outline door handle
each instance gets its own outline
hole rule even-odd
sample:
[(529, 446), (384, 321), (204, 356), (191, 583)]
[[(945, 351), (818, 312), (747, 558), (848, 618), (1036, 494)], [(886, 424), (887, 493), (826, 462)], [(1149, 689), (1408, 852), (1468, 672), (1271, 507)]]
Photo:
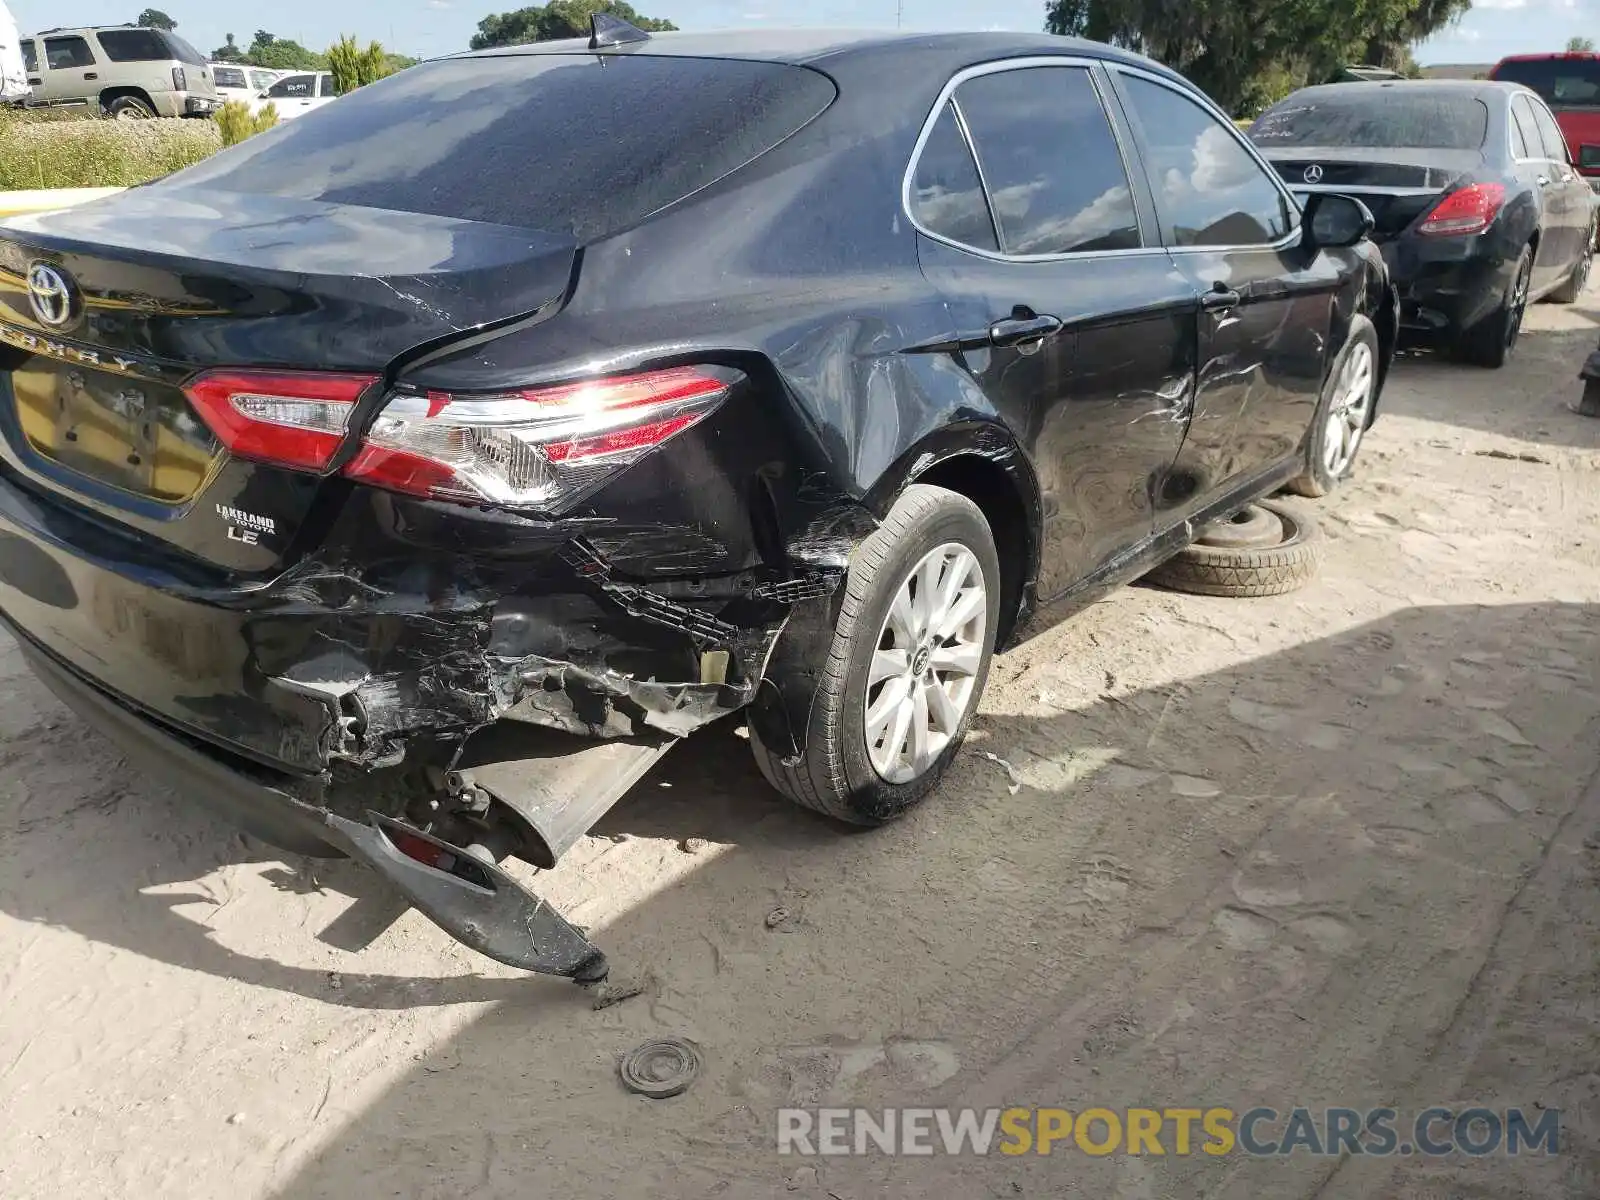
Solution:
[(1217, 284), (1201, 297), (1201, 306), (1204, 311), (1216, 313), (1228, 311), (1238, 306), (1242, 299), (1241, 294), (1236, 290)]
[(1546, 188), (1550, 186), (1552, 181), (1549, 177), (1543, 175), (1537, 176), (1537, 183), (1540, 188)]
[(83, 77), (87, 81), (98, 79), (98, 73), (94, 72), (86, 72)]
[(992, 344), (998, 347), (1007, 347), (1040, 340), (1060, 330), (1064, 324), (1059, 318), (1048, 315), (1035, 315), (1026, 317), (1015, 317), (995, 322), (990, 326), (989, 337)]
[(42, 86), (43, 82), (42, 76), (38, 77), (32, 76), (28, 76), (27, 81), (30, 86)]

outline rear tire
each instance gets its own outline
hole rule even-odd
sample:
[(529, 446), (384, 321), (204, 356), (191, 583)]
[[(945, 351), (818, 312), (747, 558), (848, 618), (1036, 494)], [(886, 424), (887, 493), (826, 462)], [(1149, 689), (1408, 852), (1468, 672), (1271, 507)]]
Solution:
[(1376, 404), (1381, 354), (1376, 328), (1366, 316), (1354, 315), (1347, 340), (1333, 364), (1305, 440), (1303, 473), (1284, 488), (1287, 492), (1310, 498), (1320, 498), (1329, 494), (1350, 473)]
[(750, 740), (759, 769), (775, 788), (797, 804), (855, 824), (877, 826), (900, 816), (932, 792), (959, 749), (986, 682), (1000, 613), (1001, 579), (992, 531), (980, 509), (962, 494), (916, 483), (905, 490), (882, 523), (852, 557), (826, 664), (821, 664), (796, 759), (786, 760), (764, 743), (753, 723)]
[(1500, 368), (1506, 363), (1519, 338), (1529, 292), (1532, 263), (1532, 247), (1524, 247), (1519, 257), (1510, 287), (1495, 311), (1476, 324), (1458, 334), (1455, 347), (1457, 355), (1462, 361), (1491, 369)]
[(156, 114), (152, 106), (141, 98), (133, 96), (119, 96), (111, 101), (105, 108), (106, 117), (116, 120), (141, 120), (154, 119)]

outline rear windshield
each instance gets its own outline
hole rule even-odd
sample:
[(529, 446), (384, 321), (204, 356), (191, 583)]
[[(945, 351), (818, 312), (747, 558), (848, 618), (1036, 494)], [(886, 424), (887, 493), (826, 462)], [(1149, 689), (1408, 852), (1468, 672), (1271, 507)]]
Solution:
[(775, 145), (824, 110), (836, 95), (831, 80), (809, 69), (771, 63), (630, 54), (601, 57), (585, 53), (516, 55), (445, 60), (416, 67), (369, 86), (171, 178), (174, 185), (340, 203), (541, 229), (589, 241), (633, 224), (727, 174)]
[(1267, 111), (1250, 127), (1249, 136), (1259, 145), (1269, 148), (1304, 146), (1477, 150), (1485, 143), (1489, 118), (1488, 106), (1471, 96), (1400, 94), (1394, 89), (1374, 85), (1353, 85), (1350, 92), (1292, 96)]
[(1492, 75), (1495, 79), (1523, 84), (1536, 92), (1551, 106), (1587, 106), (1600, 105), (1600, 61), (1589, 59), (1548, 58), (1544, 59), (1501, 62)]
[(248, 87), (245, 71), (239, 67), (212, 67), (213, 83), (218, 87), (244, 89)]

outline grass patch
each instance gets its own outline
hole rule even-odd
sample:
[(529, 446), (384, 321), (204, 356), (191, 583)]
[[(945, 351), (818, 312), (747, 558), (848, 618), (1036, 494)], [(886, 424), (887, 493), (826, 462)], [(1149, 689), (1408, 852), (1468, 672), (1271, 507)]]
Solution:
[(209, 120), (170, 119), (115, 121), (80, 117), (68, 120), (44, 118), (38, 113), (0, 113), (0, 190), (82, 187), (124, 187), (146, 182), (205, 159), (222, 147), (217, 125)]

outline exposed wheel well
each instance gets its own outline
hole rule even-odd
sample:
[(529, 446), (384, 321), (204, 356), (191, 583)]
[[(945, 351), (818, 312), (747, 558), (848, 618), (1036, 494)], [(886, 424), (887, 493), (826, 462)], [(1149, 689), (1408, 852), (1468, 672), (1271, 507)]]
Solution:
[(977, 505), (983, 513), (994, 537), (1002, 578), (1001, 610), (997, 630), (997, 646), (1006, 646), (1014, 632), (1020, 612), (1024, 587), (1032, 573), (1033, 538), (1026, 509), (1015, 484), (1003, 469), (988, 458), (967, 454), (944, 460), (917, 477), (914, 481), (945, 488), (963, 495)]
[(115, 100), (126, 97), (130, 97), (139, 100), (149, 107), (153, 113), (156, 112), (155, 104), (148, 92), (141, 88), (135, 87), (123, 86), (104, 89), (99, 95), (99, 103), (102, 110), (106, 110)]
[[(1379, 341), (1379, 395), (1385, 383), (1397, 345), (1399, 325), (1398, 301), (1391, 290), (1376, 314), (1374, 323)], [(1376, 416), (1376, 404), (1374, 404), (1368, 422), (1369, 426)]]

